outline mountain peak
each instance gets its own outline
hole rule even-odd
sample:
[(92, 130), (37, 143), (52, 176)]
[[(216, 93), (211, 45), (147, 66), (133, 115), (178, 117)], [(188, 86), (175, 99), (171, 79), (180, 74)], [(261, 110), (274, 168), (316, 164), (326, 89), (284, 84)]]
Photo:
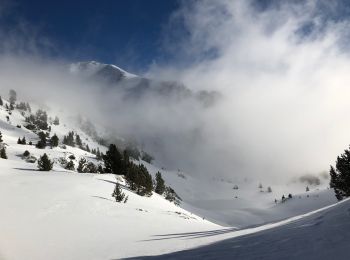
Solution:
[(102, 63), (95, 61), (83, 61), (85, 62), (80, 62), (74, 63), (70, 65), (70, 72), (74, 74), (78, 74), (83, 75), (88, 77), (92, 76), (92, 77), (96, 76), (105, 78), (112, 82), (118, 82), (124, 79), (128, 79), (138, 77), (137, 75), (128, 72), (117, 66), (113, 64), (108, 64)]

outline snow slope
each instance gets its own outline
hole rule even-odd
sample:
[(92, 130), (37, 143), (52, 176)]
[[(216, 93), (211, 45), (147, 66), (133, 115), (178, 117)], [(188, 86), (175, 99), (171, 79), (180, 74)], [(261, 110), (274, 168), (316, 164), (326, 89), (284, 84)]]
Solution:
[[(158, 256), (132, 258), (135, 259), (242, 259), (246, 260), (257, 259), (267, 259), (271, 260), (290, 259), (349, 259), (350, 255), (348, 248), (350, 240), (350, 235), (349, 231), (350, 227), (350, 199), (340, 203), (300, 216), (292, 218), (282, 222), (245, 230), (231, 232), (231, 238), (205, 246), (189, 250)], [(185, 240), (195, 239), (199, 237), (209, 237), (215, 235), (219, 236), (220, 232), (210, 232), (192, 233), (188, 232), (183, 234), (175, 234), (161, 237), (164, 239), (177, 239), (181, 237)]]
[(116, 203), (111, 196), (116, 178), (112, 175), (79, 174), (65, 171), (37, 172), (34, 167), (29, 167), (27, 163), (10, 160), (0, 160), (0, 203), (1, 207), (0, 222), (0, 255), (5, 259), (108, 259), (145, 254), (156, 254), (189, 248), (197, 245), (203, 241), (184, 242), (162, 241), (151, 244), (140, 242), (148, 239), (154, 234), (163, 233), (196, 232), (204, 230), (213, 230), (221, 227), (202, 219), (180, 208), (158, 196), (154, 195), (150, 198), (138, 196), (130, 191), (124, 191), (130, 197), (126, 204)]
[[(82, 156), (92, 162), (99, 163), (94, 155), (75, 147), (38, 149), (33, 145), (17, 145), (18, 138), (25, 136), (27, 141), (38, 142), (37, 135), (23, 127), (25, 118), (20, 111), (15, 109), (10, 116), (4, 107), (0, 106), (0, 130), (7, 148), (8, 160), (0, 159), (0, 259), (111, 259), (164, 254), (205, 245), (242, 234), (246, 234), (247, 230), (236, 231), (239, 228), (272, 222), (302, 214), (335, 203), (333, 191), (326, 188), (327, 179), (319, 186), (312, 186), (310, 192), (305, 193), (305, 184), (296, 183), (276, 184), (272, 186), (272, 192), (266, 192), (266, 187), (260, 190), (256, 180), (245, 180), (199, 179), (179, 170), (167, 170), (141, 161), (148, 169), (151, 174), (161, 171), (167, 184), (174, 188), (183, 200), (180, 208), (157, 194), (147, 197), (140, 197), (122, 186), (129, 199), (126, 204), (116, 203), (111, 195), (116, 182), (123, 184), (123, 179), (111, 174), (84, 174), (66, 170), (59, 164), (59, 158), (75, 155), (75, 166)], [(56, 133), (60, 139), (70, 131), (78, 133), (83, 141), (91, 148), (99, 148), (103, 153), (107, 148), (98, 144), (80, 129), (78, 124), (70, 118), (50, 110), (49, 116), (53, 117), (58, 114), (61, 120), (58, 126), (52, 125), (51, 134)], [(21, 156), (26, 149), (37, 158), (45, 152), (55, 163), (52, 172), (38, 172), (35, 164), (25, 162)], [(282, 203), (275, 203), (274, 199), (293, 192), (294, 198)], [(240, 189), (233, 189), (233, 185), (238, 185)]]

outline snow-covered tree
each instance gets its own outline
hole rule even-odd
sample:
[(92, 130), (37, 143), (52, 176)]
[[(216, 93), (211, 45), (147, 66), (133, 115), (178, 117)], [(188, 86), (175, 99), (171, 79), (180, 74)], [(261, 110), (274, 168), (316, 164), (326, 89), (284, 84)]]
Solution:
[(38, 167), (40, 171), (48, 171), (52, 170), (53, 164), (46, 153), (45, 153), (41, 156), (40, 157), (38, 161)]
[(116, 202), (121, 202), (125, 199), (126, 195), (125, 194), (120, 187), (119, 183), (116, 183), (116, 184), (113, 194), (111, 195), (115, 198)]

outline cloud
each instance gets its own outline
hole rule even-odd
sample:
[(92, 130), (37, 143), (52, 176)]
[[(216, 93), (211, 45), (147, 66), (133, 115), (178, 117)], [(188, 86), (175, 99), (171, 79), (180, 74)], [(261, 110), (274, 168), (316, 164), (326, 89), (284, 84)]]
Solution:
[(249, 177), (261, 180), (269, 179), (277, 182), (288, 180), (293, 176), (325, 171), (350, 142), (350, 123), (347, 119), (350, 99), (349, 82), (350, 61), (347, 48), (349, 21), (345, 16), (339, 17), (340, 4), (329, 5), (326, 1), (288, 2), (272, 1), (264, 7), (253, 1), (204, 0), (200, 1), (183, 1), (181, 7), (172, 15), (164, 33), (164, 47), (173, 58), (165, 63), (151, 65), (146, 75), (155, 79), (181, 81), (194, 92), (202, 90), (219, 91), (222, 98), (213, 106), (207, 108), (191, 98), (178, 99), (173, 96), (168, 98), (152, 93), (147, 93), (138, 99), (128, 99), (119, 87), (112, 88), (67, 75), (67, 64), (71, 61), (54, 59), (41, 49), (32, 30), (23, 29), (31, 41), (27, 41), (1, 30), (0, 36), (8, 46), (15, 46), (14, 50), (4, 48), (0, 57), (0, 84), (2, 93), (11, 88), (17, 89), (20, 95), (31, 100), (44, 99), (47, 104), (57, 104), (74, 113), (84, 113), (96, 124), (106, 126), (116, 136), (123, 136), (136, 139), (145, 149), (155, 156), (157, 165), (173, 169), (181, 169), (193, 175), (205, 177), (218, 176), (241, 178)]
[(341, 3), (330, 5), (325, 1), (283, 2), (273, 1), (263, 9), (252, 1), (183, 1), (181, 9), (174, 13), (169, 28), (176, 33), (167, 37), (168, 50), (174, 54), (174, 62), (167, 64), (153, 64), (148, 74), (154, 77), (178, 79), (195, 90), (203, 89), (220, 91), (225, 98), (214, 109), (204, 112), (203, 117), (202, 134), (204, 141), (198, 165), (208, 164), (213, 175), (218, 173), (230, 176), (242, 176), (247, 175), (263, 178), (285, 179), (297, 174), (327, 170), (329, 166), (350, 142), (350, 125), (347, 119), (350, 98), (349, 83), (350, 60), (347, 47), (349, 22), (347, 17), (340, 15)]

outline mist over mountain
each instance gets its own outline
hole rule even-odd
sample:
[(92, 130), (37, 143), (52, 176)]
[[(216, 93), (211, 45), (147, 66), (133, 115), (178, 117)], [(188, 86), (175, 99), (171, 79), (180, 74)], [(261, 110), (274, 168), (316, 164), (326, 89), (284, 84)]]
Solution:
[(215, 103), (220, 97), (219, 92), (213, 91), (206, 91), (202, 90), (196, 92), (192, 91), (180, 82), (172, 81), (165, 81), (139, 76), (128, 72), (115, 65), (109, 64), (105, 64), (94, 61), (88, 61), (86, 62), (78, 62), (70, 65), (70, 70), (72, 74), (83, 77), (86, 81), (94, 82), (99, 85), (102, 85), (108, 88), (114, 88), (123, 91), (125, 95), (125, 98), (135, 99), (139, 99), (145, 96), (156, 95), (162, 98), (167, 99), (179, 100), (186, 99), (193, 99), (193, 101), (197, 101), (205, 107), (215, 105)]

